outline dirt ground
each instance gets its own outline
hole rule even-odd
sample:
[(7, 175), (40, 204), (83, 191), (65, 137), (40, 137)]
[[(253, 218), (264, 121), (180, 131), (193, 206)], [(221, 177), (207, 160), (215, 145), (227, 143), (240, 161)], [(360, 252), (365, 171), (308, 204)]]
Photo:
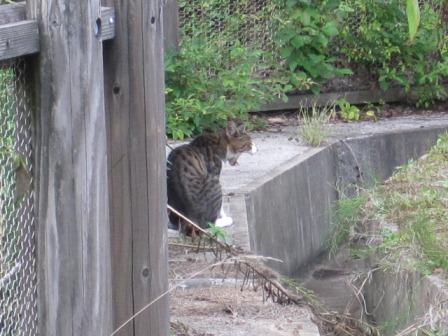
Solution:
[[(242, 275), (238, 275), (232, 265), (218, 265), (211, 269), (210, 265), (222, 262), (210, 252), (204, 253), (196, 253), (189, 248), (170, 245), (169, 252), (170, 278), (170, 286), (178, 286), (175, 290), (171, 292), (170, 302), (171, 316), (171, 335), (200, 336), (257, 336), (261, 335), (284, 336), (315, 336), (319, 335), (317, 327), (311, 320), (311, 314), (307, 308), (292, 305), (283, 305), (266, 300), (266, 295), (256, 281), (246, 284), (243, 289), (243, 282)], [(193, 279), (189, 279), (193, 274), (199, 274)], [(178, 240), (171, 240), (171, 244), (176, 244)]]

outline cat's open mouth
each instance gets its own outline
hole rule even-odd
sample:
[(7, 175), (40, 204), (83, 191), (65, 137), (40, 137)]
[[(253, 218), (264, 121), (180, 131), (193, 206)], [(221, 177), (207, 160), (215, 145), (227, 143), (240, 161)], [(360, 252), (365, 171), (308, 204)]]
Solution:
[(228, 159), (229, 164), (232, 166), (238, 165), (237, 158), (232, 158)]

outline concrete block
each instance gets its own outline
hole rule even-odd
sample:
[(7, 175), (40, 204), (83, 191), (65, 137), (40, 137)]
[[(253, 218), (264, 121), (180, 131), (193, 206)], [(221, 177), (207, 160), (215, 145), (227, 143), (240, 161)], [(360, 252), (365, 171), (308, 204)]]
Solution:
[[(251, 181), (247, 174), (243, 174), (246, 182), (235, 188), (224, 186), (229, 192), (225, 202), (235, 223), (229, 230), (233, 243), (260, 255), (281, 259), (283, 263), (271, 262), (271, 266), (288, 276), (296, 276), (301, 269), (326, 250), (326, 244), (332, 225), (332, 208), (341, 195), (341, 191), (346, 195), (352, 195), (359, 184), (371, 185), (374, 180), (381, 182), (390, 176), (396, 167), (422, 155), (434, 144), (439, 134), (448, 129), (448, 121), (421, 127), (407, 120), (410, 126), (400, 128), (395, 125), (391, 131), (383, 132), (379, 129), (366, 135), (337, 139), (324, 148), (315, 148), (303, 151), (265, 171), (261, 176), (254, 173), (255, 178)], [(226, 177), (226, 183), (233, 180), (228, 170)], [(254, 162), (251, 167), (257, 167)]]

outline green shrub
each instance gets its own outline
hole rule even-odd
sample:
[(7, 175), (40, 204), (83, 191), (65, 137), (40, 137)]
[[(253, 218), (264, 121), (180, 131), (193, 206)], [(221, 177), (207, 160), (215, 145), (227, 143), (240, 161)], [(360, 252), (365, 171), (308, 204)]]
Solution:
[(286, 6), (277, 19), (279, 22), (279, 30), (276, 36), (280, 47), (281, 56), (284, 57), (291, 72), (290, 80), (293, 85), (300, 88), (300, 86), (305, 80), (310, 79), (314, 82), (313, 91), (318, 91), (321, 84), (327, 80), (337, 75), (351, 74), (350, 70), (346, 68), (338, 68), (333, 64), (336, 60), (331, 52), (330, 43), (339, 33), (340, 19), (342, 19), (343, 11), (338, 10), (338, 1), (328, 0), (313, 2), (306, 0), (287, 0)]
[[(247, 112), (279, 96), (285, 97), (284, 92), (311, 90), (316, 93), (334, 77), (351, 74), (352, 70), (367, 69), (369, 73), (368, 81), (376, 80), (381, 88), (386, 90), (392, 86), (400, 86), (407, 89), (420, 105), (427, 105), (435, 100), (447, 98), (447, 93), (443, 82), (448, 76), (448, 39), (440, 11), (433, 9), (442, 7), (443, 0), (434, 0), (420, 4), (420, 22), (414, 38), (410, 37), (405, 0), (324, 0), (320, 1), (300, 0), (271, 0), (258, 5), (250, 0), (204, 0), (193, 2), (179, 0), (181, 15), (181, 45), (178, 53), (168, 54), (166, 62), (166, 82), (167, 132), (170, 137), (181, 138), (199, 133), (205, 128), (215, 128), (223, 124), (228, 117), (247, 119)], [(354, 120), (359, 118), (360, 112), (348, 105), (340, 106), (344, 118)]]
[(256, 108), (282, 94), (284, 85), (280, 81), (261, 78), (259, 59), (261, 55), (260, 51), (245, 48), (237, 42), (228, 48), (227, 52), (223, 53), (221, 47), (216, 44), (204, 41), (198, 38), (184, 37), (179, 53), (170, 53), (166, 60), (166, 96), (167, 132), (169, 136), (178, 139), (193, 135), (200, 132), (205, 128), (213, 129), (223, 125), (228, 118), (238, 118), (247, 121), (247, 112)]
[(405, 2), (400, 0), (381, 1), (373, 0), (344, 0), (340, 3), (351, 13), (348, 21), (357, 20), (358, 24), (356, 29), (348, 25), (343, 28), (340, 35), (341, 53), (351, 62), (364, 65), (377, 76), (380, 87), (387, 90), (391, 85), (398, 85), (412, 91), (419, 103), (426, 105), (436, 99), (446, 98), (446, 92), (441, 80), (448, 75), (448, 42), (441, 16), (427, 3), (422, 5), (420, 25), (414, 41), (410, 42), (407, 22)]

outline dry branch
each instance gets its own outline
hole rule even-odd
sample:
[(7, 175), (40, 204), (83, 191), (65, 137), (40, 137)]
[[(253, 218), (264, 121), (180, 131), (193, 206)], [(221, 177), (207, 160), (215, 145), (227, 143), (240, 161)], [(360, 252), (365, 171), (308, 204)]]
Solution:
[[(217, 256), (225, 253), (226, 258), (212, 267), (218, 266), (231, 265), (238, 273), (242, 274), (243, 278), (241, 289), (243, 290), (250, 282), (253, 288), (262, 287), (263, 300), (271, 300), (276, 303), (283, 304), (293, 304), (301, 306), (308, 307), (314, 316), (313, 320), (318, 326), (320, 330), (325, 332), (325, 335), (344, 336), (379, 336), (378, 331), (367, 323), (354, 318), (349, 315), (329, 311), (315, 299), (313, 299), (301, 292), (296, 287), (294, 292), (288, 288), (288, 284), (283, 284), (279, 275), (263, 263), (270, 259), (281, 263), (281, 260), (269, 257), (251, 255), (250, 253), (238, 250), (228, 244), (223, 243), (189, 219), (168, 205), (169, 210), (173, 211), (209, 239), (209, 243), (215, 245), (214, 253)], [(192, 245), (192, 249), (197, 248)]]

